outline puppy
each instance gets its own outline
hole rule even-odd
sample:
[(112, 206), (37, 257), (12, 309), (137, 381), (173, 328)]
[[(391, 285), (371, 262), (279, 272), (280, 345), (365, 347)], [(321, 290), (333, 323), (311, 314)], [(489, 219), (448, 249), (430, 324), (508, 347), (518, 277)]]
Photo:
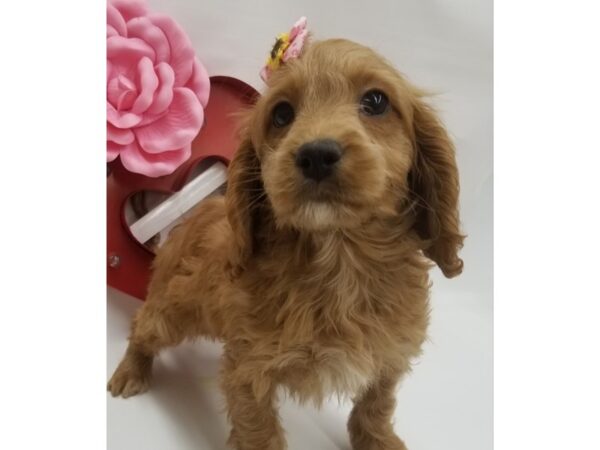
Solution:
[(320, 402), (331, 394), (352, 396), (355, 404), (347, 425), (354, 450), (405, 450), (404, 444), (394, 433), (391, 421), (395, 403), (395, 387), (421, 349), (428, 325), (428, 271), (434, 261), (448, 278), (460, 274), (463, 264), (457, 253), (462, 244), (457, 206), (459, 182), (453, 146), (442, 124), (417, 90), (375, 51), (349, 41), (339, 39), (310, 43), (299, 59), (291, 60), (272, 74), (267, 92), (255, 103), (242, 131), (242, 142), (230, 166), (226, 196), (204, 200), (189, 219), (175, 230), (157, 255), (146, 301), (133, 320), (129, 348), (107, 387), (114, 396), (128, 397), (148, 390), (153, 357), (162, 349), (199, 336), (223, 340), (224, 350), (221, 379), (232, 427), (228, 444), (236, 450), (282, 450), (287, 446), (277, 412), (277, 388), (282, 385), (296, 400)]

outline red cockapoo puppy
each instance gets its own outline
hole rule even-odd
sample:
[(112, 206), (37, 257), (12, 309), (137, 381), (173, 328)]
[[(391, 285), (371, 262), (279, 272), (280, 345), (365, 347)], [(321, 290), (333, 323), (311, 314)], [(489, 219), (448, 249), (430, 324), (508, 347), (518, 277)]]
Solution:
[(257, 102), (244, 123), (242, 142), (230, 166), (226, 197), (203, 200), (193, 215), (175, 230), (157, 255), (147, 300), (134, 318), (128, 350), (107, 387), (113, 395), (132, 396), (148, 389), (153, 358), (160, 350), (188, 338), (209, 337), (225, 342), (221, 379), (232, 427), (229, 443), (236, 450), (283, 450), (286, 445), (276, 406), (276, 387), (283, 386), (298, 400), (320, 402), (331, 394), (351, 395), (355, 403), (348, 424), (354, 450), (405, 450), (403, 442), (395, 435), (391, 422), (395, 401), (394, 389), (420, 351), (427, 334), (430, 260), (436, 263), (448, 278), (460, 274), (463, 264), (457, 253), (463, 244), (457, 208), (459, 182), (453, 146), (444, 128), (419, 91), (373, 50), (349, 41), (340, 39), (309, 43), (299, 58), (288, 61), (270, 75), (268, 91)]

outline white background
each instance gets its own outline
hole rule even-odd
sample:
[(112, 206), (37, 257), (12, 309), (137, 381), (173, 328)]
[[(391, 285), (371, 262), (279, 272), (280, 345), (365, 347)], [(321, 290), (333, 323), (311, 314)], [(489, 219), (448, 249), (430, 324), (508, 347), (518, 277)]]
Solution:
[[(228, 1), (150, 0), (152, 10), (168, 13), (178, 21), (187, 32), (210, 75), (228, 75), (242, 79), (260, 91), (263, 87), (258, 74), (276, 34), (287, 30), (299, 16), (305, 15), (315, 38), (345, 37), (373, 47), (390, 60), (415, 84), (437, 93), (433, 100), (455, 141), (462, 186), (461, 209), (464, 230), (468, 236), (462, 254), (466, 269), (458, 279), (446, 280), (436, 268), (433, 275), (431, 335), (423, 356), (399, 390), (395, 429), (411, 450), (449, 449), (464, 450), (492, 450), (492, 236), (493, 187), (492, 156), (492, 6), (490, 1), (341, 1)], [(154, 385), (149, 393), (132, 399), (108, 399), (108, 447), (112, 450), (133, 448), (154, 449), (224, 449), (228, 429), (215, 376), (218, 370), (219, 346), (201, 342), (165, 352), (156, 360)], [(291, 450), (349, 449), (344, 423), (351, 404), (331, 402), (320, 412), (284, 400), (282, 414)], [(107, 377), (112, 373), (124, 351), (130, 317), (140, 303), (109, 289), (108, 298), (108, 344)]]

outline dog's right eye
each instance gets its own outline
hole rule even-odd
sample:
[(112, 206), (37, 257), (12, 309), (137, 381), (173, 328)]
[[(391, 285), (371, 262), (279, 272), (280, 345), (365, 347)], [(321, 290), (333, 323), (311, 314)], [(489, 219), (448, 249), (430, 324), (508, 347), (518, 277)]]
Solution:
[(383, 114), (388, 110), (389, 101), (385, 93), (377, 89), (366, 92), (361, 99), (360, 104), (360, 109), (365, 115), (370, 116), (374, 116)]
[(294, 119), (294, 110), (290, 103), (286, 102), (280, 102), (274, 107), (272, 114), (272, 122), (275, 127), (280, 128), (284, 127), (290, 124)]

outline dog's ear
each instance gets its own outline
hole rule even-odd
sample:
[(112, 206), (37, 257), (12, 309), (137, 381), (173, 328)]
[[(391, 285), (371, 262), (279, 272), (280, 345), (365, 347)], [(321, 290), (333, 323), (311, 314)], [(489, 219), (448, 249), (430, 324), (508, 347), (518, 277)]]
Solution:
[(225, 198), (227, 218), (233, 231), (233, 240), (231, 244), (228, 264), (227, 268), (232, 278), (238, 277), (245, 268), (256, 247), (256, 231), (260, 217), (259, 213), (264, 197), (264, 188), (262, 183), (260, 163), (255, 150), (249, 137), (244, 137), (229, 166), (227, 187)]
[(464, 237), (460, 232), (458, 205), (459, 189), (459, 180), (455, 157), (454, 147), (444, 127), (431, 107), (418, 96), (413, 103), (413, 116), (415, 159), (409, 178), (410, 187), (416, 209), (416, 232), (427, 243), (424, 254), (438, 265), (446, 277), (450, 278), (462, 273), (463, 262), (458, 256), (458, 251), (462, 248)]

